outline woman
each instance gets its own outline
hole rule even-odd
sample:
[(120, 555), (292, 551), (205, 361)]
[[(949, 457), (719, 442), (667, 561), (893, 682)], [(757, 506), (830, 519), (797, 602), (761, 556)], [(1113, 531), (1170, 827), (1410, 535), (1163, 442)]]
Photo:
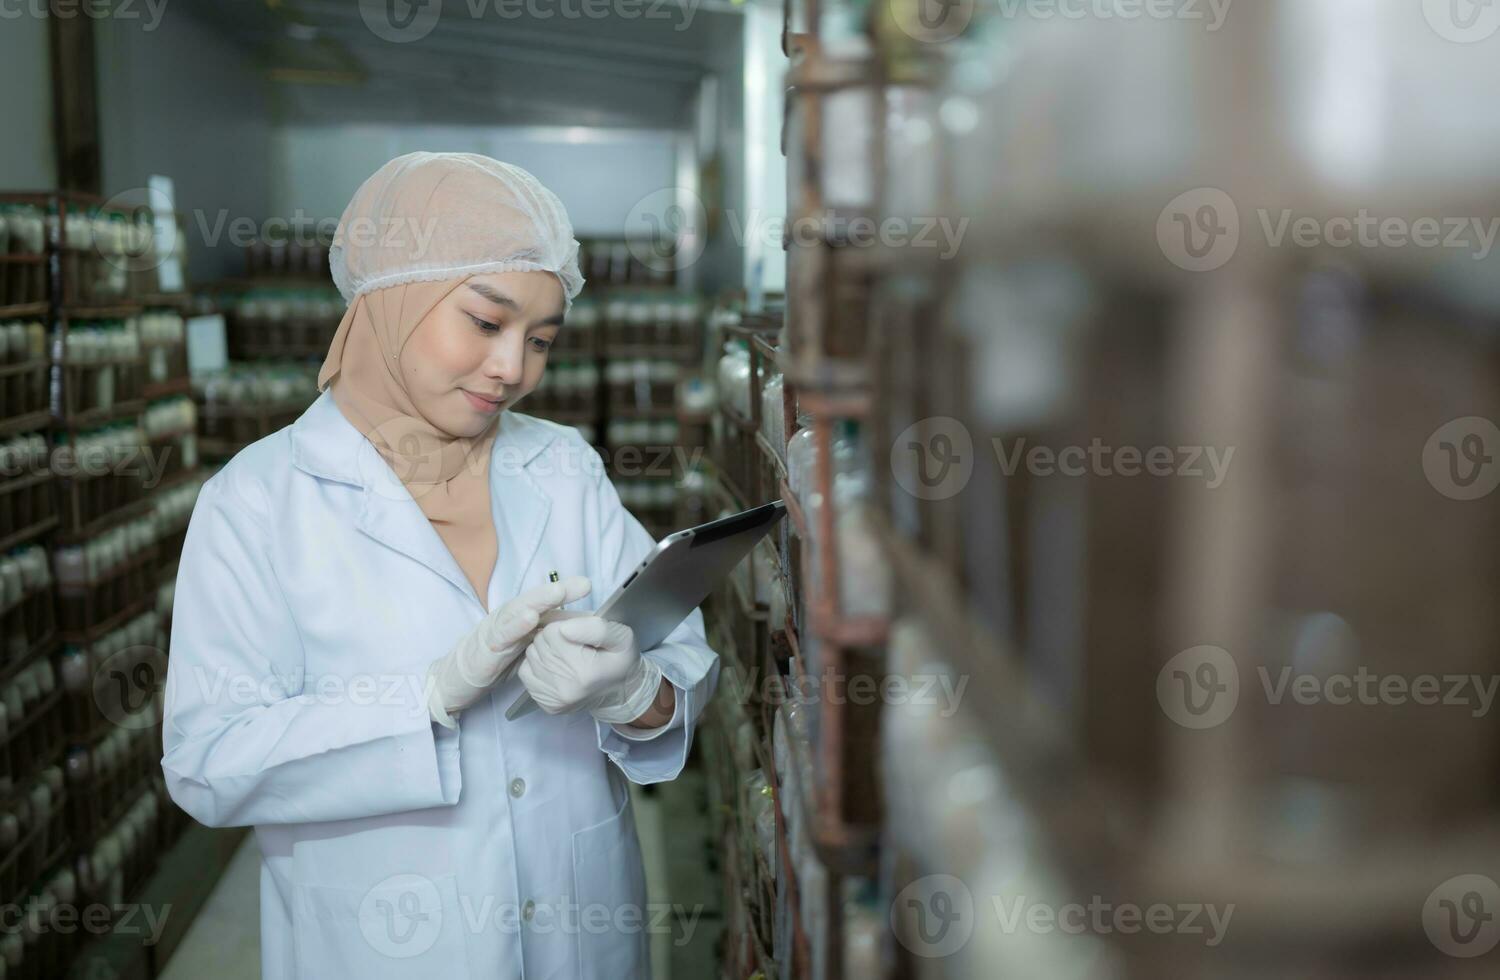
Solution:
[[(698, 716), (717, 685), (718, 665), (697, 611), (659, 647), (640, 652), (629, 629), (589, 615), (654, 545), (605, 477), (599, 456), (574, 429), (511, 411), (536, 385), (581, 280), (571, 226), (560, 202), (525, 171), (478, 155), (414, 153), (391, 161), (362, 185), (341, 220), (330, 257), (336, 283), (350, 304), (318, 378), (321, 395), (294, 424), (247, 447), (204, 484), (187, 532), (176, 587), (163, 731), (165, 781), (176, 804), (209, 827), (253, 825), (261, 853), (262, 972), (265, 978), (635, 978), (649, 975), (644, 877), (627, 784), (673, 780), (684, 767)], [(544, 709), (509, 722), (503, 712), (525, 687)]]

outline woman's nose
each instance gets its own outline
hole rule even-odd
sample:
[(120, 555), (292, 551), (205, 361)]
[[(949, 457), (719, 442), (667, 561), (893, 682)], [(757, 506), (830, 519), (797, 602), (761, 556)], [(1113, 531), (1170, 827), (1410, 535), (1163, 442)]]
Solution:
[(495, 339), (484, 367), (486, 374), (506, 385), (515, 385), (521, 383), (524, 367), (524, 337), (521, 332), (517, 331), (508, 336), (504, 335)]

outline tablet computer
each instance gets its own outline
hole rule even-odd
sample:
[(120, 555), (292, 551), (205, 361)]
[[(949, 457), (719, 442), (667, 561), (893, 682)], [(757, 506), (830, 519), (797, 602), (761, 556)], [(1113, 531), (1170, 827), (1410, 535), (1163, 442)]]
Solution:
[[(779, 500), (672, 534), (662, 540), (592, 615), (631, 626), (641, 651), (653, 649), (681, 624), (787, 512), (784, 502)], [(523, 691), (507, 711), (506, 718), (513, 720), (537, 707), (528, 693)]]

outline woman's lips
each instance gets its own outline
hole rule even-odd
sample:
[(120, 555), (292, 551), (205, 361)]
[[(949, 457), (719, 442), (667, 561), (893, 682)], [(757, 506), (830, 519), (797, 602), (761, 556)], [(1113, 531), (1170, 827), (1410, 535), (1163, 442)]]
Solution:
[(470, 403), (478, 412), (491, 413), (498, 410), (503, 402), (503, 399), (496, 401), (491, 401), (476, 395), (464, 389), (463, 392)]

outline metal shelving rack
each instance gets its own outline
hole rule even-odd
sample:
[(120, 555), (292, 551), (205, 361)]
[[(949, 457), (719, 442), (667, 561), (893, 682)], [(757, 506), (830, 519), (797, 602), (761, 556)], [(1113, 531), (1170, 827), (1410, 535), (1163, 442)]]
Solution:
[[(184, 375), (157, 385), (144, 385), (145, 360), (114, 361), (113, 370), (134, 368), (136, 396), (117, 400), (107, 409), (76, 410), (73, 396), (80, 379), (67, 357), (66, 333), (77, 320), (136, 318), (146, 307), (180, 307), (184, 297), (147, 292), (156, 287), (152, 270), (122, 269), (119, 294), (101, 295), (81, 280), (91, 264), (108, 260), (69, 242), (67, 214), (106, 206), (98, 196), (68, 192), (0, 193), (0, 202), (38, 208), (45, 222), (44, 252), (40, 255), (0, 256), (0, 262), (38, 267), (40, 301), (0, 307), (0, 318), (38, 317), (45, 321), (47, 336), (45, 361), (4, 367), (3, 372), (44, 371), (47, 408), (5, 421), (4, 435), (46, 430), (50, 452), (62, 436), (73, 442), (79, 433), (102, 424), (138, 418), (151, 400), (190, 393)], [(7, 680), (42, 657), (52, 658), (57, 688), (22, 721), (10, 724), (6, 747), (34, 742), (33, 732), (47, 736), (25, 753), (36, 761), (36, 772), (50, 763), (61, 765), (70, 748), (94, 754), (98, 741), (115, 730), (88, 689), (79, 698), (65, 689), (59, 655), (63, 643), (94, 644), (107, 632), (156, 604), (162, 550), (155, 544), (111, 572), (109, 581), (91, 583), (71, 610), (88, 610), (116, 580), (131, 579), (140, 594), (105, 618), (87, 614), (69, 630), (56, 623), (44, 638), (38, 637), (29, 655), (0, 669), (0, 679)], [(127, 899), (153, 869), (156, 853), (170, 845), (189, 821), (168, 799), (159, 774), (151, 775), (160, 737), (138, 741), (145, 751), (112, 774), (110, 812), (99, 813), (91, 794), (102, 782), (83, 789), (69, 774), (63, 792), (54, 796), (48, 855), (27, 865), (36, 873), (22, 885), (31, 895), (55, 872), (84, 867), (91, 848), (123, 818), (130, 806), (152, 793), (161, 806), (153, 842), (144, 841), (138, 854), (120, 867)], [(26, 483), (46, 482), (53, 505), (53, 514), (3, 541), (3, 550), (45, 539), (47, 549), (79, 543), (149, 512), (155, 498), (149, 491), (130, 495), (105, 512), (86, 518), (75, 510), (65, 523), (61, 507), (80, 508), (83, 499), (50, 470), (24, 478)], [(38, 941), (28, 940), (19, 977), (62, 976), (82, 945), (77, 937), (49, 931)], [(76, 905), (103, 900), (105, 883), (78, 878)], [(0, 867), (11, 868), (40, 829), (0, 858)], [(195, 474), (185, 469), (163, 484), (162, 489), (182, 483)], [(55, 583), (49, 596), (55, 619), (63, 601)], [(175, 356), (175, 366), (185, 373), (185, 357)], [(7, 895), (6, 899), (22, 900), (26, 894)]]

